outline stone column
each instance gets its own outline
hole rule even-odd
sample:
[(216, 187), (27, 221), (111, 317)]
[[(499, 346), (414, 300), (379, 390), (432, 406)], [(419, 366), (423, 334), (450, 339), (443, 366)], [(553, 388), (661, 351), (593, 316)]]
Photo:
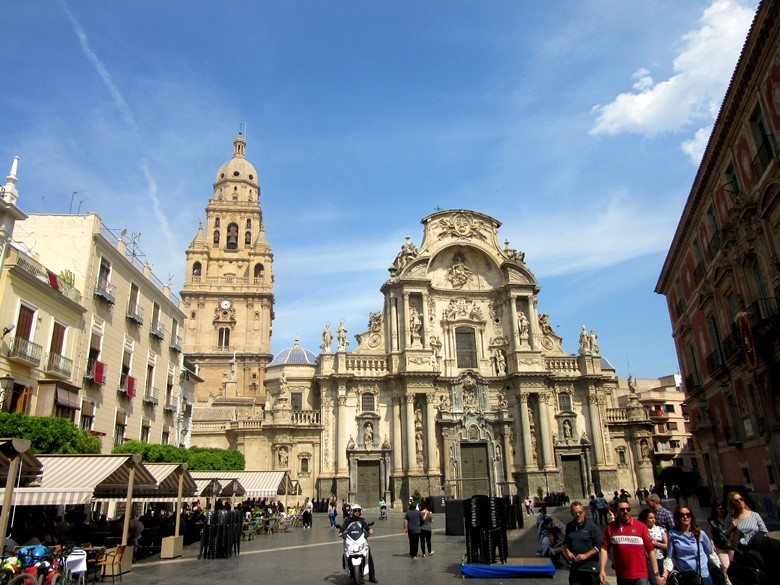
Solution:
[(391, 294), (389, 301), (390, 306), (389, 309), (389, 326), (391, 333), (391, 345), (392, 351), (399, 351), (398, 330), (397, 299), (396, 294)]
[(416, 457), (416, 447), (414, 421), (414, 405), (416, 394), (407, 394), (405, 397), (406, 405), (405, 411), (406, 417), (405, 416), (407, 452), (407, 464), (406, 466), (407, 472), (417, 468)]
[(428, 292), (422, 292), (422, 311), (421, 315), (422, 323), (420, 334), (422, 347), (425, 348), (429, 347), (429, 335), (430, 331), (429, 328), (428, 305)]
[(393, 440), (393, 474), (401, 474), (403, 469), (402, 448), (402, 429), (401, 425), (402, 417), (401, 409), (402, 397), (393, 397), (393, 418), (394, 424), (392, 424)]
[(518, 400), (520, 408), (520, 424), (522, 435), (523, 463), (525, 468), (530, 469), (533, 465), (532, 444), (530, 432), (530, 425), (528, 405), (529, 393), (520, 392), (518, 395)]
[(512, 433), (511, 424), (505, 424), (503, 430), (503, 442), (504, 462), (505, 476), (504, 480), (510, 484), (512, 481), (512, 469), (513, 463), (512, 450), (511, 435)]
[(530, 297), (528, 299), (528, 309), (529, 313), (528, 317), (529, 323), (529, 341), (530, 345), (533, 350), (539, 350), (539, 342), (540, 344), (539, 335), (541, 335), (539, 328), (539, 317), (536, 303), (534, 298)]
[(427, 472), (430, 474), (437, 473), (439, 469), (436, 445), (436, 422), (435, 395), (432, 393), (426, 393), (426, 436)]
[(409, 292), (404, 292), (403, 297), (403, 313), (399, 328), (399, 335), (403, 335), (403, 340), (402, 349), (406, 349), (412, 345), (410, 336), (411, 332), (409, 326), (409, 317), (410, 313), (409, 298)]
[(604, 449), (602, 433), (602, 424), (599, 409), (599, 402), (597, 394), (588, 394), (588, 408), (591, 427), (593, 446), (594, 463), (596, 467), (600, 467), (604, 462)]
[(540, 437), (542, 445), (543, 468), (551, 468), (555, 466), (554, 456), (552, 446), (552, 440), (550, 432), (549, 417), (549, 394), (545, 393), (540, 393), (539, 398)]
[(513, 333), (512, 337), (513, 343), (513, 349), (516, 350), (520, 348), (519, 328), (518, 321), (518, 317), (516, 303), (516, 298), (514, 295), (510, 295), (509, 301), (510, 309), (510, 315), (512, 326)]
[(346, 396), (337, 396), (338, 406), (337, 413), (338, 419), (338, 434), (337, 443), (338, 447), (337, 456), (337, 475), (344, 475), (348, 473), (347, 464), (347, 454), (346, 450), (349, 439), (347, 434), (346, 423), (347, 414), (346, 413), (346, 404), (347, 400)]

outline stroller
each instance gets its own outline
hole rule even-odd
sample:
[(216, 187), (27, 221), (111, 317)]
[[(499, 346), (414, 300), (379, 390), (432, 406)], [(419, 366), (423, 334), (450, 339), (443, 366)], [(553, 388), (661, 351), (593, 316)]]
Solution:
[(379, 518), (385, 520), (387, 519), (387, 506), (384, 500), (380, 500), (379, 505)]

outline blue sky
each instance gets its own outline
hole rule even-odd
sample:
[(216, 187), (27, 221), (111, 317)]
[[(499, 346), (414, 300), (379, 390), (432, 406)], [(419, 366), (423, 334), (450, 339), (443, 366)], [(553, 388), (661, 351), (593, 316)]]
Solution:
[(19, 155), (19, 205), (28, 213), (98, 212), (108, 227), (142, 233), (139, 244), (158, 276), (181, 288), (185, 249), (195, 234), (219, 166), (229, 158), (240, 122), (247, 125), (247, 156), (259, 171), (266, 228), (274, 253), (276, 307), (273, 352), (289, 347), (297, 334), (304, 346), (316, 351), (324, 323), (345, 319), (350, 336), (366, 329), (369, 312), (382, 309), (381, 286), (407, 232), (419, 246), (423, 231), (419, 221), (437, 208), (472, 208), (501, 220), (499, 239), (522, 251), (540, 283), (539, 311), (549, 313), (566, 349), (574, 354), (581, 323), (598, 332), (602, 350), (623, 376), (656, 377), (678, 371), (665, 300), (653, 290), (709, 134), (758, 2), (754, 0), (663, 0), (648, 2), (618, 0), (377, 2), (227, 1), (3, 2), (0, 66), (5, 75), (0, 102), (0, 173)]

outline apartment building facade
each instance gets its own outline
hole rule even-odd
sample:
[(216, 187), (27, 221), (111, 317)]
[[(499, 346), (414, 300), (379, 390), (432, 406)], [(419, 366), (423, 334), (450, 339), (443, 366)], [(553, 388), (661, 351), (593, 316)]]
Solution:
[(780, 289), (780, 264), (777, 253), (780, 240), (780, 167), (777, 138), (780, 134), (780, 2), (761, 2), (709, 141), (655, 290), (666, 296), (683, 379), (700, 476), (713, 496), (722, 497), (725, 491), (739, 486), (755, 493), (757, 504), (777, 499), (780, 458), (780, 391), (780, 358), (778, 296)]

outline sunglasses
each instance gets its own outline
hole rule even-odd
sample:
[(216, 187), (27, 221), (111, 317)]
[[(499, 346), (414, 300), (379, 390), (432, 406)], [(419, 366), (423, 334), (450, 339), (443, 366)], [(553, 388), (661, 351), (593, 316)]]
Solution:
[(732, 502), (742, 502), (743, 500), (743, 498), (741, 497), (736, 497), (731, 499)]
[(622, 512), (628, 512), (632, 509), (629, 507), (619, 507), (618, 510)]
[(678, 515), (682, 518), (688, 518), (692, 517), (691, 513), (687, 513), (683, 512)]

